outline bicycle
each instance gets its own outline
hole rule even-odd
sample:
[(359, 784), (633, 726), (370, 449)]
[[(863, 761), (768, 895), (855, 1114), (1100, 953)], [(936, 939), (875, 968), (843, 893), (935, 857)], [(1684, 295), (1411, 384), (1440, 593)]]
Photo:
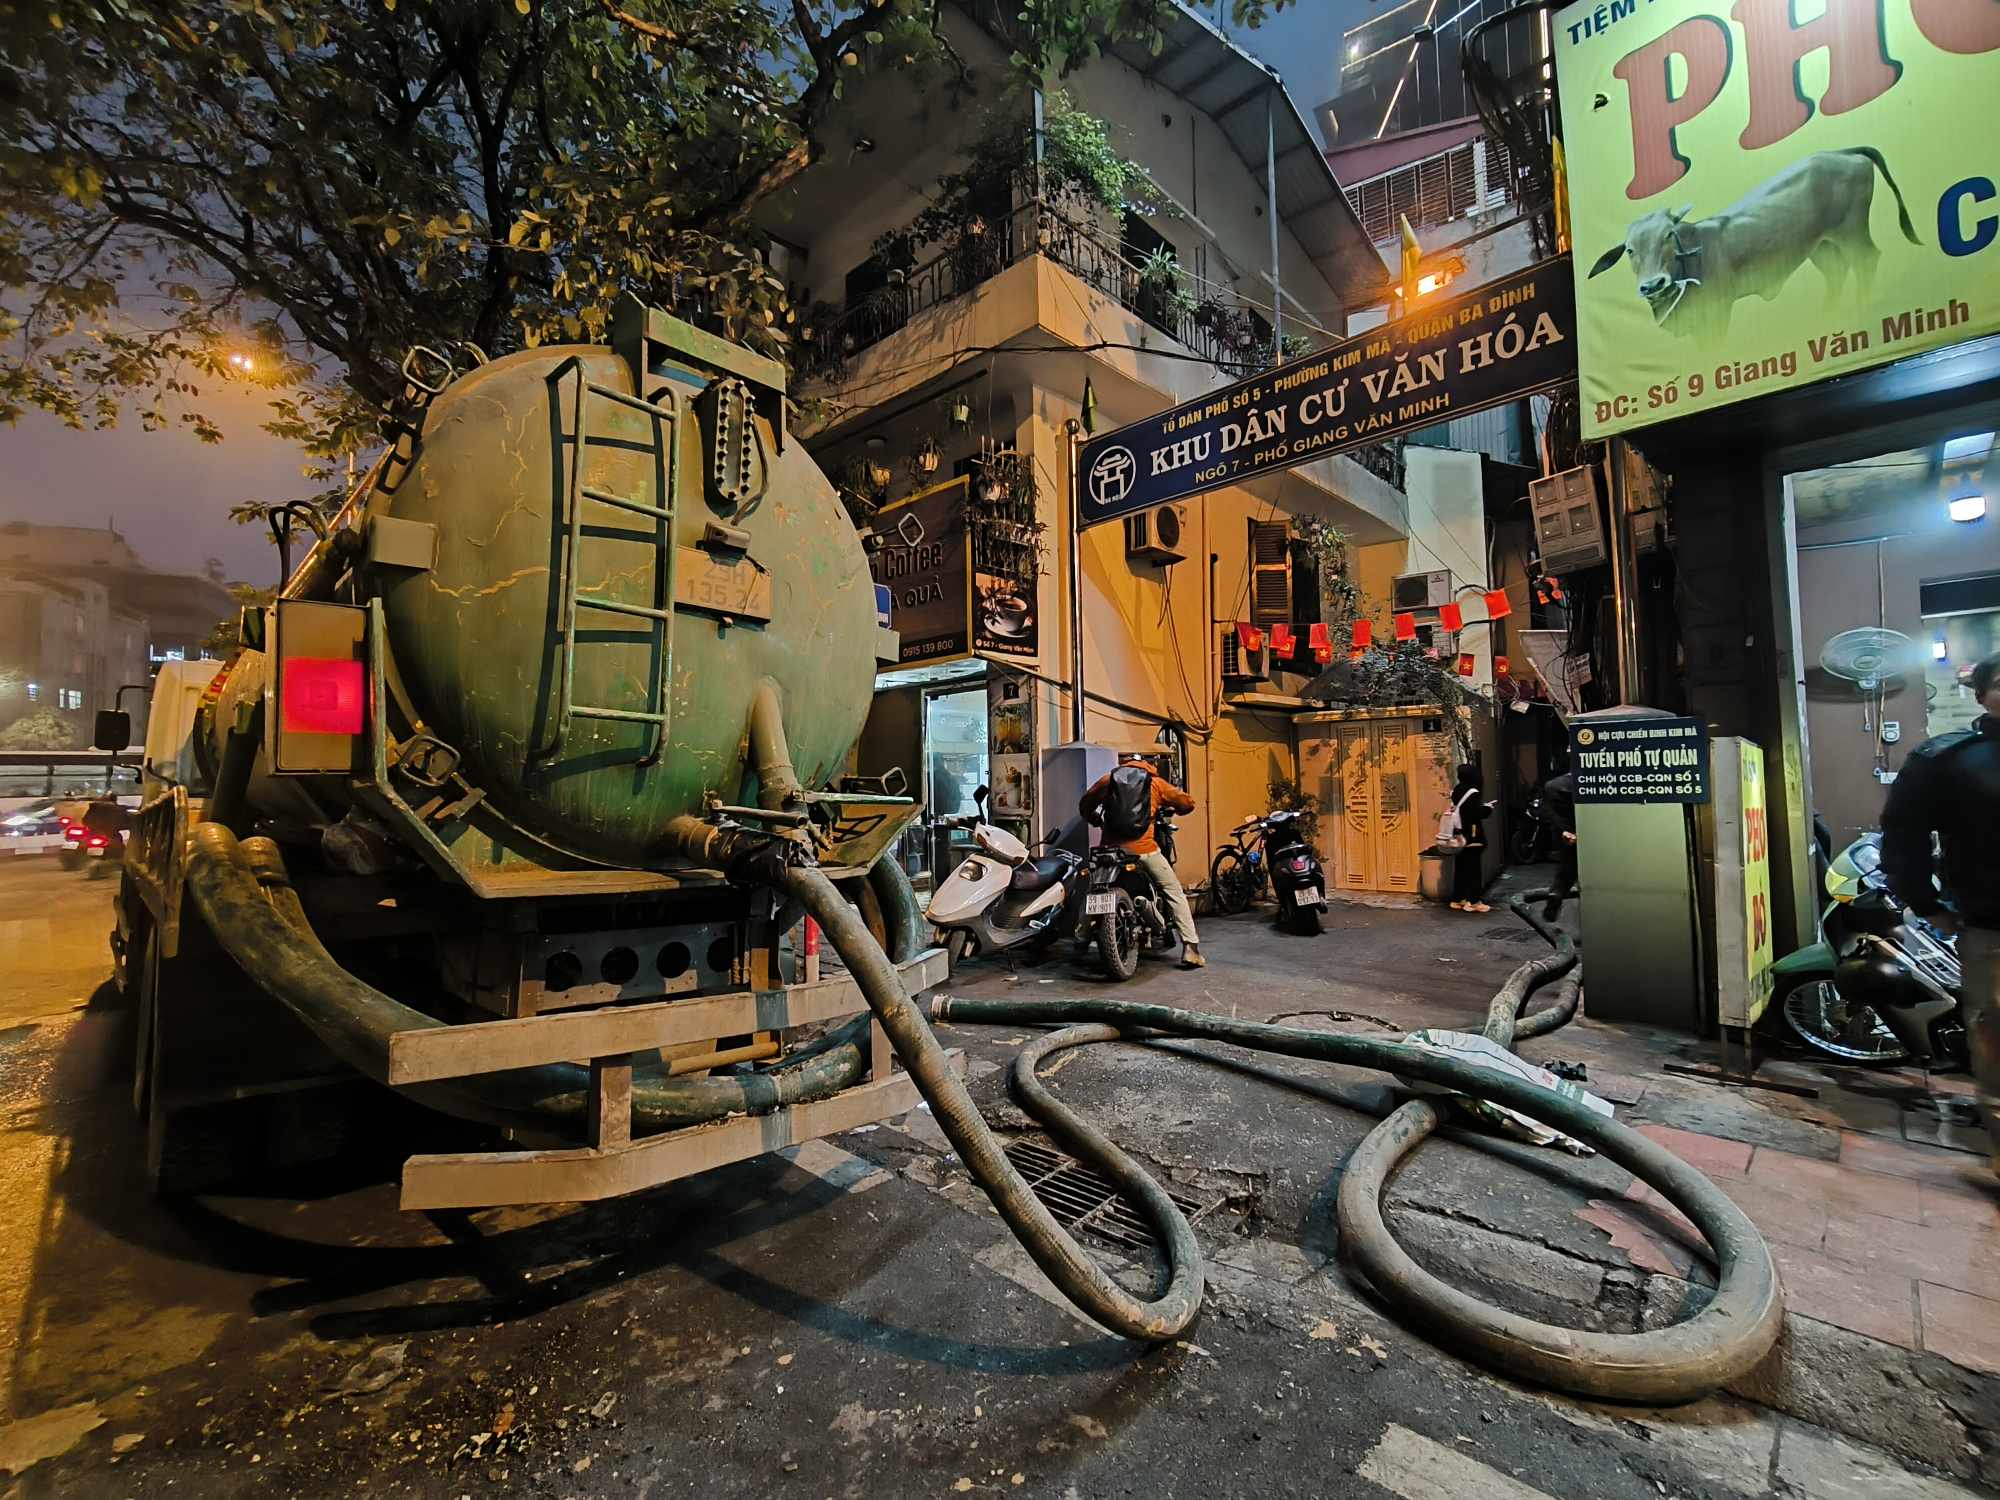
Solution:
[(1229, 831), (1234, 842), (1220, 847), (1211, 861), (1209, 887), (1210, 900), (1216, 912), (1223, 915), (1235, 915), (1246, 911), (1262, 894), (1268, 881), (1263, 845), (1266, 831), (1264, 818), (1250, 818)]

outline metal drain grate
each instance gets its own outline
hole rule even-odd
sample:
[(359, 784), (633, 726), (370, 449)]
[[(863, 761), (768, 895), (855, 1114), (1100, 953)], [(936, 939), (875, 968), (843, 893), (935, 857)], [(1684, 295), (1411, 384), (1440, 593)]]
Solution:
[[(1115, 1187), (1094, 1170), (1057, 1151), (1029, 1141), (1016, 1141), (1004, 1147), (1006, 1155), (1028, 1182), (1032, 1190), (1064, 1228), (1085, 1231), (1129, 1249), (1148, 1250), (1160, 1248), (1149, 1223), (1121, 1197)], [(1219, 1205), (1220, 1199), (1204, 1203), (1169, 1191), (1169, 1196), (1192, 1224)]]

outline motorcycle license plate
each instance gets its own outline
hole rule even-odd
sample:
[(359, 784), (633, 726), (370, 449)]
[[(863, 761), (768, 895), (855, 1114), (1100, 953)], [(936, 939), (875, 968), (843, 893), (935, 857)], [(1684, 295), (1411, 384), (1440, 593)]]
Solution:
[(1316, 887), (1302, 887), (1295, 893), (1295, 904), (1320, 906), (1325, 904), (1324, 898), (1320, 890)]
[(1107, 915), (1115, 911), (1115, 894), (1109, 891), (1085, 894), (1084, 915), (1089, 916)]

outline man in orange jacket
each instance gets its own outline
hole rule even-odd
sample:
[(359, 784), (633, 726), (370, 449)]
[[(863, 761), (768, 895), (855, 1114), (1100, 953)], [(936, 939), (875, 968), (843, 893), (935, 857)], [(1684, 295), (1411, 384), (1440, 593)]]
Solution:
[[(1206, 966), (1199, 949), (1199, 937), (1187, 896), (1172, 865), (1161, 852), (1153, 830), (1154, 821), (1162, 809), (1178, 813), (1190, 813), (1196, 805), (1188, 793), (1161, 777), (1140, 754), (1126, 753), (1117, 769), (1098, 780), (1081, 798), (1078, 809), (1086, 821), (1104, 826), (1104, 840), (1137, 856), (1140, 865), (1160, 889), (1183, 947), (1180, 967), (1190, 969)], [(1104, 821), (1107, 803), (1115, 803), (1113, 779), (1129, 775), (1134, 767), (1149, 778), (1142, 821), (1135, 832), (1131, 827), (1118, 828)]]

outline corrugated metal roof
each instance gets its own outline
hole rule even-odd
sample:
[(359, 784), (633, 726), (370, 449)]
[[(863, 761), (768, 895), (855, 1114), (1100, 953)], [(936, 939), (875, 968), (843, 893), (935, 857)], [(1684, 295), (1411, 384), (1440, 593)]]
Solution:
[(1350, 310), (1385, 300), (1391, 287), (1389, 271), (1355, 216), (1336, 177), (1277, 73), (1244, 51), (1183, 5), (1178, 19), (1165, 27), (1165, 44), (1157, 55), (1139, 41), (1125, 41), (1108, 51), (1148, 79), (1214, 118), (1251, 177), (1266, 190), (1267, 128), (1274, 137), (1278, 207), (1281, 218), (1330, 285)]

